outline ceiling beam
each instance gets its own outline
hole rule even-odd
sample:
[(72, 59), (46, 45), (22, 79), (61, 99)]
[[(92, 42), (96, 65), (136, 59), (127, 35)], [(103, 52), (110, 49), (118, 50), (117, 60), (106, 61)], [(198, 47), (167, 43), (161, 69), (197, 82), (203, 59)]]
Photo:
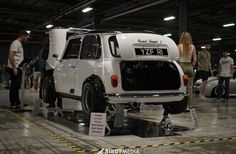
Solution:
[(7, 3), (0, 1), (0, 8), (12, 11), (19, 11), (19, 13), (26, 12), (32, 12), (36, 13), (41, 12), (41, 13), (43, 12), (47, 12), (51, 10), (45, 8), (37, 7), (34, 6), (34, 7), (30, 5), (15, 3)]
[(81, 0), (47, 0), (47, 1), (55, 3), (67, 4), (68, 5), (73, 5), (77, 4), (81, 2)]
[(41, 28), (41, 27), (53, 22), (56, 21), (61, 18), (78, 10), (96, 1), (97, 0), (85, 0), (81, 2), (76, 4), (76, 5), (73, 6), (61, 11), (62, 12), (57, 12), (57, 14), (49, 17), (46, 17), (44, 20), (46, 21), (42, 21), (42, 22), (35, 25), (30, 28), (31, 29), (36, 29)]
[[(137, 3), (132, 6), (128, 7), (124, 7), (124, 5), (120, 6), (117, 7), (112, 9), (112, 12), (108, 13), (105, 13), (108, 15), (105, 15), (105, 17), (103, 21), (107, 21), (121, 16), (132, 13), (145, 9), (150, 7), (164, 3), (170, 1), (168, 0), (160, 0), (156, 1), (156, 0), (142, 5), (138, 7), (135, 7), (135, 5), (139, 5)], [(115, 15), (110, 16), (111, 13)], [(122, 8), (124, 9), (121, 9)]]
[[(126, 3), (110, 9), (108, 10), (106, 10), (99, 14), (102, 18), (102, 22), (111, 20), (125, 15), (139, 11), (150, 7), (164, 3), (170, 1), (168, 0), (158, 0), (140, 1), (134, 0), (134, 1)], [(87, 27), (93, 25), (90, 23), (86, 23), (88, 24), (85, 24), (81, 27)], [(142, 4), (139, 3), (142, 2)], [(143, 3), (144, 1), (145, 3), (145, 4)]]

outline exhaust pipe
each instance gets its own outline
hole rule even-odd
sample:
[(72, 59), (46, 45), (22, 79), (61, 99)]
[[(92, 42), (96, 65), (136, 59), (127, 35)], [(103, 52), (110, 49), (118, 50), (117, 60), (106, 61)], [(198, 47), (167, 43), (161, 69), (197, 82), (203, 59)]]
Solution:
[(140, 103), (135, 102), (131, 102), (133, 103), (130, 103), (132, 109), (134, 109), (134, 110), (140, 107)]
[(140, 106), (141, 104), (137, 102), (131, 102), (125, 105), (125, 109), (128, 109), (128, 112), (140, 112)]

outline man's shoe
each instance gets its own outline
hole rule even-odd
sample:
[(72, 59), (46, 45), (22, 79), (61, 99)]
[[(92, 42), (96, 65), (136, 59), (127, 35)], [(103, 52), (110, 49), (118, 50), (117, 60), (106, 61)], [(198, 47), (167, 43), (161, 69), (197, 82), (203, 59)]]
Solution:
[(16, 109), (22, 108), (21, 107), (21, 105), (16, 105)]
[(185, 111), (186, 112), (190, 112), (190, 109), (192, 108), (187, 107)]
[(221, 99), (218, 98), (214, 99), (215, 104), (216, 103), (219, 103), (221, 101), (219, 100)]
[(228, 103), (228, 99), (224, 98), (222, 102), (224, 103)]
[(14, 106), (10, 106), (10, 109), (17, 109), (17, 106), (13, 105)]

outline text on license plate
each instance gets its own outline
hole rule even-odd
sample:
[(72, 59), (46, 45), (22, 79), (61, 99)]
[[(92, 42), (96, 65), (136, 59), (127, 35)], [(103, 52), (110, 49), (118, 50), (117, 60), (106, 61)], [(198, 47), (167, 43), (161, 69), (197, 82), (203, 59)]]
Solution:
[(135, 48), (135, 51), (136, 55), (168, 55), (167, 49), (157, 48)]

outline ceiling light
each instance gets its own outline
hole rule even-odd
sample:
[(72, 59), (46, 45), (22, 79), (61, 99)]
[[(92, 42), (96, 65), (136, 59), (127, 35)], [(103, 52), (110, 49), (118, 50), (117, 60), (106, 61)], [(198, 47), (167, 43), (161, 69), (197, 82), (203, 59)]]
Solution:
[(176, 18), (173, 16), (168, 16), (170, 17), (166, 17), (165, 16), (164, 21), (174, 20)]
[(223, 27), (228, 27), (235, 26), (235, 24), (234, 23), (230, 23), (228, 24), (224, 24)]
[(236, 53), (236, 48), (235, 51)]
[(205, 49), (206, 47), (205, 46), (201, 46), (201, 49)]
[(85, 13), (90, 11), (94, 9), (90, 7), (88, 7), (84, 9), (83, 8), (82, 12)]
[(84, 123), (79, 123), (80, 126), (84, 126), (86, 124)]
[(167, 33), (167, 34), (162, 35), (168, 37), (172, 36), (172, 34), (171, 33)]
[(46, 24), (46, 28), (48, 28), (48, 29), (53, 27), (53, 25), (52, 24), (48, 24), (47, 26)]
[(26, 30), (26, 31), (29, 35), (31, 32), (30, 30)]
[(223, 39), (219, 37), (220, 38), (214, 38), (211, 40), (215, 41), (219, 41)]

